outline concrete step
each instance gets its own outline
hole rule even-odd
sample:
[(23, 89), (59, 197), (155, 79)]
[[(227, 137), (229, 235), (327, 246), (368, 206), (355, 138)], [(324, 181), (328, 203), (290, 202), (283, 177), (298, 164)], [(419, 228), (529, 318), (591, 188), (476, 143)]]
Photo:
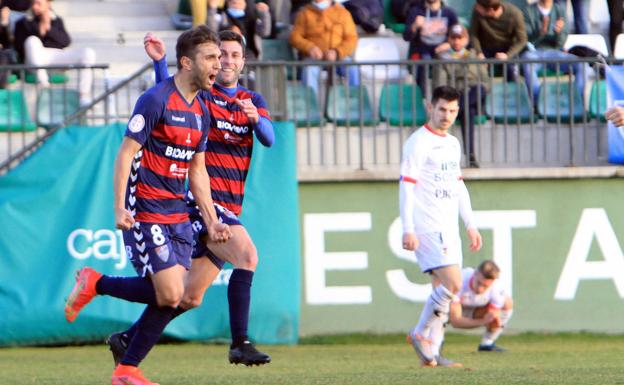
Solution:
[(52, 4), (54, 10), (65, 20), (72, 18), (77, 18), (98, 16), (113, 17), (127, 17), (131, 15), (136, 15), (142, 17), (161, 17), (169, 14), (165, 3), (158, 1), (130, 1), (126, 2), (114, 1), (103, 1), (93, 2), (89, 1), (79, 2), (75, 2), (64, 0), (62, 1), (54, 1)]
[(64, 18), (66, 29), (73, 35), (88, 31), (101, 30), (105, 30), (122, 32), (127, 31), (144, 31), (157, 30), (174, 29), (168, 16), (164, 14), (160, 16), (141, 16), (137, 15), (119, 16), (110, 16), (106, 15), (100, 16), (89, 16), (70, 18)]

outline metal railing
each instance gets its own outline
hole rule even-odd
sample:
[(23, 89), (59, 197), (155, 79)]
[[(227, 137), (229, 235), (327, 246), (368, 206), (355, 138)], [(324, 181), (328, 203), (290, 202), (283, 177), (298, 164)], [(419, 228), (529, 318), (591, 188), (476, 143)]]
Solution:
[[(151, 65), (147, 64), (124, 79), (112, 79), (107, 74), (108, 65), (81, 66), (77, 65), (38, 67), (24, 66), (1, 66), (0, 70), (10, 70), (18, 75), (19, 80), (4, 90), (0, 90), (0, 110), (4, 113), (0, 117), (0, 174), (4, 173), (16, 165), (40, 146), (46, 139), (65, 126), (74, 124), (87, 125), (96, 125), (107, 124), (119, 120), (126, 120), (130, 117), (135, 101), (142, 92), (152, 85), (151, 74)], [(66, 77), (56, 81), (52, 75), (50, 87), (43, 88), (35, 82), (31, 84), (27, 83), (29, 73), (41, 68), (46, 69), (51, 73), (56, 72)], [(94, 80), (90, 95), (83, 95), (82, 100), (77, 90), (77, 84), (83, 71), (90, 71)]]
[[(487, 72), (479, 82), (485, 88), (477, 90), (474, 121), (474, 146), (477, 159), (482, 168), (511, 167), (593, 166), (606, 164), (607, 145), (606, 125), (599, 112), (606, 104), (602, 82), (599, 70), (582, 65), (581, 76), (587, 80), (583, 95), (577, 95), (575, 85), (576, 74), (569, 74), (561, 69), (568, 64), (596, 64), (594, 59), (565, 59), (547, 62), (555, 67), (553, 73), (543, 72), (539, 76), (544, 89), (555, 89), (533, 102), (522, 75), (510, 80), (508, 66), (544, 63), (517, 59), (508, 61), (489, 60), (449, 61), (348, 62), (344, 63), (309, 62), (248, 62), (240, 82), (261, 93), (267, 99), (273, 120), (293, 120), (297, 125), (298, 164), (300, 173), (347, 172), (397, 172), (403, 143), (410, 134), (427, 120), (425, 104), (435, 83), (429, 76), (436, 72), (436, 65), (451, 67), (447, 81), (451, 86), (474, 65), (487, 65)], [(87, 67), (92, 71), (101, 71), (101, 76), (94, 76), (94, 101), (70, 112), (63, 111), (63, 119), (42, 129), (36, 116), (37, 127), (34, 131), (22, 130), (0, 133), (6, 138), (0, 141), (0, 174), (9, 169), (39, 146), (43, 141), (59, 129), (69, 124), (95, 125), (127, 120), (139, 95), (153, 84), (152, 65), (147, 64), (129, 76), (116, 81), (105, 75), (106, 66)], [(301, 85), (300, 73), (310, 65), (318, 65), (325, 69), (316, 81), (317, 92)], [(349, 72), (343, 79), (333, 74), (338, 65), (354, 66), (360, 79), (360, 87), (348, 88)], [(41, 88), (22, 82), (12, 88), (35, 94), (35, 104)], [(46, 67), (67, 71), (88, 69), (80, 66)], [(458, 122), (451, 132), (466, 143)], [(426, 80), (419, 87), (415, 79), (418, 71), (422, 71)], [(6, 67), (25, 73), (34, 68), (21, 66)], [(464, 104), (468, 102), (468, 86), (459, 89), (463, 92)], [(468, 111), (463, 110), (463, 121), (471, 120)], [(72, 88), (70, 83), (56, 87), (64, 90)], [(60, 98), (67, 98), (66, 93), (60, 92)], [(466, 158), (464, 166), (470, 166)]]
[[(430, 95), (437, 66), (452, 67), (447, 83), (451, 86), (474, 65), (487, 66), (486, 75), (478, 81), (485, 89), (477, 91), (474, 136), (475, 155), (482, 168), (503, 167), (545, 167), (605, 165), (607, 155), (606, 126), (601, 111), (606, 105), (605, 89), (597, 59), (577, 58), (543, 62), (519, 59), (505, 61), (497, 60), (419, 61), (336, 63), (300, 61), (294, 62), (248, 63), (247, 70), (251, 83), (268, 101), (274, 120), (291, 120), (297, 123), (298, 162), (300, 172), (397, 170), (402, 146), (407, 136), (427, 120), (425, 104)], [(540, 72), (539, 78), (544, 93), (535, 102), (521, 72), (511, 68), (547, 64), (553, 69)], [(318, 91), (312, 91), (301, 84), (301, 72), (312, 64), (325, 68), (315, 85)], [(361, 87), (347, 89), (349, 74), (342, 78), (335, 75), (335, 69), (340, 65), (357, 67)], [(467, 143), (469, 138), (463, 138), (460, 121), (470, 119), (466, 108), (451, 132), (462, 141)], [(578, 92), (575, 82), (577, 75), (586, 80), (582, 95)], [(422, 71), (426, 80), (419, 86), (415, 79), (418, 71)], [(460, 89), (467, 104), (469, 87), (464, 85)], [(571, 66), (579, 67), (578, 74), (563, 70)], [(466, 156), (465, 166), (470, 165)]]

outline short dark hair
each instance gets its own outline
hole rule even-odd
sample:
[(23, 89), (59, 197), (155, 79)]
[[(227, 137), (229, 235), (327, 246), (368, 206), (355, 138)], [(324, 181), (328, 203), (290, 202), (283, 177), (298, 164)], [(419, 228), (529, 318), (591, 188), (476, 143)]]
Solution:
[(220, 31), (218, 36), (221, 42), (226, 41), (233, 41), (238, 42), (241, 46), (243, 54), (244, 56), (245, 52), (246, 46), (245, 38), (239, 33), (230, 29), (226, 29), (221, 31)]
[(496, 263), (492, 260), (485, 260), (479, 265), (478, 270), (485, 279), (498, 279), (500, 272), (500, 270)]
[(460, 93), (455, 88), (448, 86), (438, 86), (433, 91), (431, 103), (434, 105), (441, 99), (448, 101), (455, 101), (460, 99)]
[(218, 46), (219, 40), (215, 32), (214, 32), (204, 25), (200, 25), (184, 32), (178, 37), (176, 47), (176, 57), (178, 70), (181, 68), (181, 58), (185, 56), (190, 58), (194, 58), (196, 52), (195, 51), (198, 46), (205, 43), (213, 43)]

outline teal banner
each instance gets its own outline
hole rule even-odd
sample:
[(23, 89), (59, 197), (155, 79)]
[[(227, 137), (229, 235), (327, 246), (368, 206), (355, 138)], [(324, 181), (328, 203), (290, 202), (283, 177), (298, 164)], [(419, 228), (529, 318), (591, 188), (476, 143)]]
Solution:
[[(118, 124), (104, 127), (70, 127), (60, 131), (47, 141), (39, 150), (15, 169), (0, 179), (0, 215), (2, 226), (0, 233), (0, 346), (23, 344), (49, 344), (101, 340), (109, 333), (129, 326), (140, 314), (144, 305), (98, 295), (83, 311), (73, 325), (65, 321), (63, 309), (65, 300), (74, 283), (73, 272), (85, 266), (90, 266), (106, 274), (132, 276), (136, 274), (125, 255), (121, 232), (114, 229), (112, 188), (113, 164), (126, 125)], [(290, 123), (275, 123), (276, 141), (271, 149), (256, 143), (246, 189), (246, 196), (241, 219), (256, 244), (260, 259), (253, 283), (249, 335), (258, 343), (297, 343), (300, 302), (300, 256), (295, 143), (295, 127)], [(189, 340), (230, 339), (227, 294), (227, 284), (232, 268), (227, 265), (206, 294), (202, 306), (181, 316), (166, 328), (165, 334), (171, 337)]]

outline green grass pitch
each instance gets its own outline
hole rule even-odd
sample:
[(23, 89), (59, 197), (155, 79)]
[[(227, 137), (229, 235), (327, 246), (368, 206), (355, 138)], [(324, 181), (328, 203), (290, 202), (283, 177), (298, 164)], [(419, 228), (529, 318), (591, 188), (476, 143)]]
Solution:
[[(502, 337), (498, 343), (508, 349), (507, 353), (476, 353), (479, 336), (449, 334), (444, 349), (446, 356), (465, 365), (462, 369), (440, 368), (421, 368), (415, 354), (402, 335), (358, 335), (306, 338), (298, 346), (261, 346), (260, 348), (272, 355), (273, 362), (263, 367), (250, 367), (230, 365), (227, 360), (227, 345), (188, 343), (158, 345), (142, 365), (144, 372), (149, 379), (164, 385), (292, 384), (381, 385), (418, 384), (624, 384), (622, 361), (624, 354), (624, 336), (584, 334), (560, 334), (550, 335), (528, 334)], [(113, 365), (107, 346), (101, 345), (37, 348), (0, 348), (0, 384), (13, 385), (76, 385), (109, 384)]]

